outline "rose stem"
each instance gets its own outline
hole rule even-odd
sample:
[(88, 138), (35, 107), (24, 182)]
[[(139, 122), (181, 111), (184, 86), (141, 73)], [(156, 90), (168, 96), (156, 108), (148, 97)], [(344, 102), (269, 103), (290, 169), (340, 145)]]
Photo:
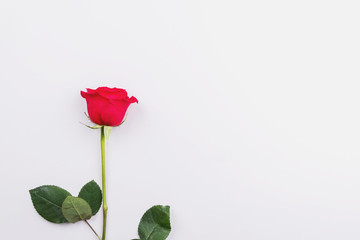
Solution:
[(102, 126), (101, 129), (101, 151), (102, 169), (102, 185), (103, 203), (103, 227), (102, 240), (105, 240), (106, 232), (107, 214), (108, 208), (106, 200), (106, 188), (105, 169), (105, 141), (104, 126)]
[(86, 223), (94, 233), (97, 237), (99, 240), (101, 240), (99, 236), (96, 232), (88, 222), (87, 220), (84, 220)]

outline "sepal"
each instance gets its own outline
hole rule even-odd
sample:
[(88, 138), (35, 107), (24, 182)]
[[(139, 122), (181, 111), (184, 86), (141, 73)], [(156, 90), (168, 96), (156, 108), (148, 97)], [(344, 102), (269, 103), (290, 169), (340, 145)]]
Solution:
[(100, 128), (104, 126), (95, 124), (94, 126), (90, 126), (81, 122), (80, 121), (81, 124), (89, 128), (94, 129), (100, 129)]

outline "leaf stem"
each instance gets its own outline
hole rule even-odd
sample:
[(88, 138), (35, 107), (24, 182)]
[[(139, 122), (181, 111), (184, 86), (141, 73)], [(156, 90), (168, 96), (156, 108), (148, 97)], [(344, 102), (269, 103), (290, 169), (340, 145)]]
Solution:
[(92, 227), (88, 222), (87, 220), (84, 220), (86, 223), (94, 233), (97, 237), (99, 240), (101, 240), (101, 239), (94, 229)]
[(106, 232), (107, 214), (108, 208), (106, 200), (106, 184), (105, 165), (105, 139), (104, 126), (102, 126), (101, 129), (101, 153), (102, 171), (102, 185), (103, 203), (103, 225), (102, 240), (105, 240)]

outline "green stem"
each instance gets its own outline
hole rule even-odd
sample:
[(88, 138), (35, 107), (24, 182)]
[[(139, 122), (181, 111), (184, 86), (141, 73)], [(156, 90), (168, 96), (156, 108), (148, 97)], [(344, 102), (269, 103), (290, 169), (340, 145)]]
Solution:
[(105, 139), (104, 126), (102, 126), (101, 129), (101, 151), (102, 169), (102, 185), (103, 203), (103, 227), (102, 240), (105, 240), (106, 232), (107, 214), (108, 208), (106, 200), (106, 188), (105, 161)]
[(94, 229), (92, 227), (88, 222), (87, 220), (84, 220), (86, 224), (87, 224), (97, 237), (99, 240), (101, 240), (101, 239)]

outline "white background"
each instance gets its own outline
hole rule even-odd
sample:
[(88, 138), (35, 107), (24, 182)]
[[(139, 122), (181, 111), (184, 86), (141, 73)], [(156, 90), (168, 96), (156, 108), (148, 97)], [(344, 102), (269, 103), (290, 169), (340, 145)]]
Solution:
[[(1, 212), (0, 225), (2, 239), (78, 239), (97, 239), (84, 223), (58, 225), (46, 222), (33, 209), (28, 190), (44, 184), (55, 184), (77, 194), (82, 185), (93, 179), (100, 183), (100, 163), (99, 132), (82, 126), (79, 122), (87, 123), (85, 102), (80, 95), (80, 90), (104, 86), (124, 88), (139, 99), (139, 104), (130, 106), (126, 123), (112, 133), (108, 147), (107, 163), (109, 217), (108, 240), (135, 238), (138, 221), (147, 208), (155, 204), (171, 204), (172, 231), (169, 240), (230, 240), (360, 240), (360, 96), (359, 92), (360, 36), (359, 1), (337, 0), (274, 1), (262, 0), (245, 1), (235, 0), (141, 0), (121, 1), (65, 0), (61, 1), (37, 0), (2, 0), (0, 4), (0, 68), (1, 90), (0, 99), (1, 123), (0, 148)], [(90, 221), (100, 234), (101, 213)]]

